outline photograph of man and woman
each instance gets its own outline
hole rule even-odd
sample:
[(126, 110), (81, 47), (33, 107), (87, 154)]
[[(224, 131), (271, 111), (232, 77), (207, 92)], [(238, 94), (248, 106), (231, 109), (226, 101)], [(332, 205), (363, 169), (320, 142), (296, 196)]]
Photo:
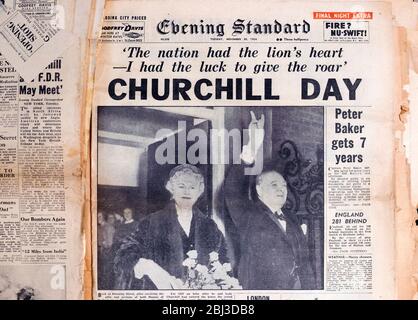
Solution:
[(324, 182), (323, 107), (215, 107), (211, 108), (195, 107), (146, 108), (140, 107), (100, 107), (98, 114), (97, 259), (98, 290), (214, 289), (265, 290), (323, 290), (323, 245), (324, 223), (323, 194)]

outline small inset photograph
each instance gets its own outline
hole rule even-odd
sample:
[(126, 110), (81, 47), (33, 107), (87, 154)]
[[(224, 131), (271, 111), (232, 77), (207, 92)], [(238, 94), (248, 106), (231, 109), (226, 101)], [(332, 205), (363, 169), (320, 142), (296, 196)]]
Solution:
[(0, 266), (0, 300), (65, 300), (65, 266), (61, 265), (24, 265), (18, 266), (15, 265), (11, 266)]

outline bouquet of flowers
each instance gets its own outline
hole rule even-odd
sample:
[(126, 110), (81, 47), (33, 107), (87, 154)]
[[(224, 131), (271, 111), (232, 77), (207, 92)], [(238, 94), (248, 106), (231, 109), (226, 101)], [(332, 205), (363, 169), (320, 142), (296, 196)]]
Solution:
[(232, 268), (230, 263), (226, 263), (222, 264), (219, 260), (219, 256), (217, 252), (211, 252), (209, 255), (209, 261), (208, 265), (202, 265), (197, 263), (198, 254), (196, 250), (192, 250), (187, 253), (188, 258), (184, 260), (183, 264), (187, 269), (187, 278), (183, 286), (184, 289), (203, 289), (201, 290), (220, 289), (226, 290), (229, 289), (242, 289), (237, 279), (230, 275)]

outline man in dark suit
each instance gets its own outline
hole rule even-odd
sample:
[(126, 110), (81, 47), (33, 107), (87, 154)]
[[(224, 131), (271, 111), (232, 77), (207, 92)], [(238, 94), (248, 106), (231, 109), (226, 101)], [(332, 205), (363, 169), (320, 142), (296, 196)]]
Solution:
[[(264, 135), (264, 115), (258, 120), (251, 111), (251, 122), (249, 128), (250, 141), (243, 149), (241, 157), (245, 165), (231, 165), (225, 184), (226, 202), (229, 213), (240, 234), (241, 254), (238, 269), (238, 278), (243, 289), (264, 290), (314, 289), (314, 278), (309, 259), (309, 251), (306, 238), (295, 216), (287, 213), (283, 209), (287, 196), (287, 185), (285, 180), (272, 166), (264, 164), (263, 170), (256, 177), (245, 174), (246, 167), (254, 166), (256, 156), (259, 152), (263, 143)], [(250, 199), (249, 194), (250, 184), (255, 184), (257, 199)], [(254, 151), (250, 150), (251, 145)]]

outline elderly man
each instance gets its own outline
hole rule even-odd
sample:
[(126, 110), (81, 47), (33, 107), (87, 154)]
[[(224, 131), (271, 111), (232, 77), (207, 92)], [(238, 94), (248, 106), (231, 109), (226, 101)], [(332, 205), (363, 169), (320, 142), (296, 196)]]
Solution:
[[(249, 126), (250, 138), (248, 145), (244, 146), (241, 157), (245, 165), (232, 165), (228, 174), (225, 185), (226, 202), (229, 213), (240, 234), (241, 246), (241, 255), (238, 268), (238, 279), (244, 289), (264, 290), (313, 289), (314, 285), (313, 273), (308, 257), (309, 253), (306, 238), (295, 216), (287, 213), (283, 209), (287, 196), (287, 185), (285, 180), (275, 169), (273, 162), (264, 164), (263, 170), (253, 180), (251, 176), (245, 176), (245, 167), (254, 164), (257, 154), (263, 142), (264, 136), (264, 115), (258, 120), (251, 111), (251, 122)], [(249, 199), (249, 189), (252, 183), (255, 184), (257, 199)], [(259, 134), (254, 134), (257, 129)], [(249, 146), (253, 146), (253, 152)]]
[(179, 282), (173, 281), (180, 279), (184, 280), (186, 276), (183, 262), (187, 257), (187, 253), (192, 250), (196, 250), (198, 255), (198, 263), (208, 265), (209, 253), (218, 252), (220, 261), (226, 261), (226, 250), (224, 238), (214, 221), (203, 213), (195, 206), (196, 202), (203, 193), (204, 189), (204, 178), (197, 167), (185, 164), (175, 167), (170, 173), (165, 187), (172, 194), (172, 199), (165, 208), (150, 215), (140, 222), (136, 231), (124, 240), (116, 255), (115, 262), (115, 271), (117, 275), (116, 289), (165, 289), (176, 288)]

